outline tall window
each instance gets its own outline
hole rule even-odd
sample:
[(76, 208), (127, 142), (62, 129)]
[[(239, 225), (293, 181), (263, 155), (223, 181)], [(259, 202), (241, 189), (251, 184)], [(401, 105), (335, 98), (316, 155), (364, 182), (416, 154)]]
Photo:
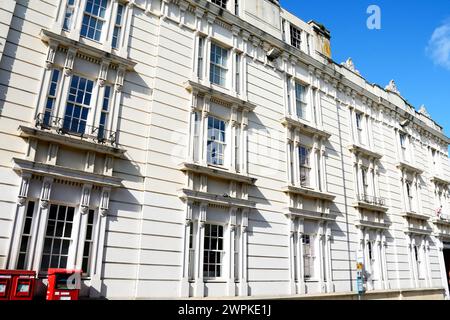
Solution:
[(407, 160), (406, 157), (406, 134), (402, 133), (400, 133), (400, 142), (401, 152), (402, 160)]
[(362, 168), (361, 170), (362, 180), (362, 184), (363, 190), (362, 190), (365, 201), (368, 201), (370, 199), (367, 199), (369, 186), (367, 173), (368, 171), (368, 169), (366, 168)]
[(295, 27), (291, 24), (290, 26), (291, 40), (291, 45), (299, 49), (301, 49), (301, 30)]
[(109, 86), (105, 86), (104, 95), (101, 112), (100, 117), (99, 126), (98, 137), (99, 141), (101, 141), (105, 139), (107, 134), (107, 126), (108, 122), (109, 108), (111, 92), (111, 87)]
[(48, 268), (66, 268), (67, 264), (69, 248), (71, 243), (71, 235), (75, 208), (61, 205), (51, 204), (47, 224), (45, 236), (43, 254), (41, 264), (41, 271), (46, 272)]
[(235, 15), (239, 15), (239, 0), (235, 0), (235, 5), (234, 12), (235, 10)]
[(63, 29), (67, 31), (71, 29), (74, 15), (75, 5), (75, 0), (67, 0), (66, 8), (65, 13), (63, 25)]
[(423, 279), (424, 277), (424, 273), (423, 268), (424, 266), (422, 260), (422, 254), (420, 246), (414, 245), (414, 254), (416, 263), (417, 271), (417, 275), (419, 279)]
[(305, 234), (303, 235), (302, 236), (303, 256), (304, 268), (304, 276), (305, 280), (312, 279), (315, 275), (314, 270), (315, 272), (315, 254), (314, 239), (311, 235), (307, 235)]
[(35, 201), (28, 201), (24, 225), (22, 232), (22, 235), (20, 243), (18, 260), (17, 265), (17, 269), (26, 269), (26, 260), (28, 253), (29, 244), (31, 237), (31, 228), (33, 219), (33, 215), (35, 206)]
[(189, 248), (188, 267), (188, 276), (189, 280), (195, 279), (194, 278), (194, 263), (195, 259), (194, 242), (194, 236), (193, 238), (194, 233), (193, 226), (193, 221), (189, 222), (190, 229), (189, 238)]
[(296, 108), (297, 116), (302, 119), (306, 120), (307, 118), (307, 105), (306, 94), (307, 90), (306, 86), (297, 83), (295, 84), (296, 104)]
[(86, 7), (84, 13), (82, 24), (81, 32), (81, 36), (88, 38), (93, 40), (100, 41), (103, 28), (103, 26), (105, 23), (105, 17), (108, 1), (106, 0), (87, 0)]
[(413, 196), (412, 187), (412, 183), (408, 181), (409, 182), (406, 182), (407, 201), (407, 210), (411, 211), (409, 212), (414, 212), (413, 203)]
[(223, 246), (223, 226), (210, 224), (205, 224), (204, 249), (204, 263), (203, 265), (204, 277), (209, 278), (218, 278), (222, 276), (222, 261), (224, 253)]
[(93, 241), (94, 229), (94, 210), (89, 210), (87, 220), (85, 241), (83, 251), (82, 266), (82, 270), (84, 275), (90, 275), (90, 258), (92, 254)]
[(50, 126), (51, 124), (51, 118), (56, 99), (57, 89), (60, 71), (57, 69), (53, 69), (49, 88), (46, 103), (43, 122), (46, 126)]
[(227, 0), (211, 0), (211, 2), (217, 5), (218, 5), (223, 8), (226, 9), (227, 5)]
[(208, 130), (207, 153), (207, 159), (208, 163), (216, 165), (224, 165), (224, 159), (225, 145), (226, 147), (225, 140), (225, 122), (219, 119), (212, 117), (208, 117)]
[(363, 118), (361, 113), (356, 113), (355, 115), (356, 119), (357, 135), (358, 142), (359, 144), (363, 144), (364, 143), (363, 136), (363, 124), (362, 122)]
[(210, 71), (210, 80), (211, 82), (221, 86), (226, 86), (227, 70), (228, 50), (225, 49), (213, 43), (211, 44)]
[(117, 11), (116, 19), (113, 32), (112, 43), (112, 47), (116, 49), (118, 48), (119, 44), (122, 27), (124, 6), (122, 4), (118, 4)]
[(240, 72), (241, 56), (240, 54), (236, 54), (235, 59), (235, 69), (236, 67), (235, 74), (235, 83), (236, 91), (239, 95), (240, 91)]
[(203, 79), (203, 71), (204, 51), (203, 53), (204, 47), (204, 39), (203, 37), (199, 37), (198, 48), (198, 52), (197, 71), (197, 76), (199, 79)]
[(73, 74), (71, 82), (68, 98), (65, 114), (63, 126), (64, 129), (70, 132), (84, 134), (86, 127), (86, 123), (89, 111), (89, 107), (91, 99), (94, 82)]
[(302, 186), (310, 186), (310, 173), (311, 169), (310, 164), (310, 150), (304, 146), (300, 146), (299, 148), (300, 168), (300, 182)]

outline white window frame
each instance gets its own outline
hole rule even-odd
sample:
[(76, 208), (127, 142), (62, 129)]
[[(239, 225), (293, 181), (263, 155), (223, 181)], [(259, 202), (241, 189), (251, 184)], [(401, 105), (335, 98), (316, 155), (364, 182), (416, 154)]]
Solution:
[[(107, 29), (108, 19), (108, 15), (111, 5), (111, 1), (109, 0), (104, 0), (106, 3), (105, 12), (104, 17), (99, 16), (95, 15), (90, 12), (86, 11), (88, 3), (91, 0), (87, 0), (84, 8), (82, 14), (81, 20), (80, 37), (99, 43), (103, 42), (106, 37), (105, 33), (105, 29)], [(90, 19), (94, 19), (102, 22), (102, 26), (100, 31), (100, 35), (99, 39), (92, 38), (88, 36), (88, 30), (86, 35), (82, 34), (83, 27), (83, 23), (85, 16), (89, 17), (89, 21), (91, 21)], [(98, 0), (92, 0), (93, 2)], [(96, 22), (96, 26), (97, 28), (97, 23)], [(96, 28), (95, 28), (96, 31), (98, 29)], [(103, 0), (99, 0), (99, 1), (103, 1)]]
[[(62, 29), (66, 31), (70, 31), (73, 27), (73, 24), (76, 19), (75, 20), (76, 7), (77, 5), (76, 0), (67, 0), (63, 18)], [(69, 22), (69, 24), (65, 28), (66, 22), (66, 18)]]
[[(301, 186), (307, 187), (311, 187), (311, 148), (308, 147), (303, 145), (299, 145), (298, 149), (299, 157), (299, 166), (300, 182)], [(302, 182), (302, 171), (306, 172), (306, 176), (305, 183)], [(302, 150), (306, 150), (306, 154), (305, 157), (302, 156)]]
[[(208, 280), (212, 280), (225, 278), (225, 266), (224, 262), (225, 254), (225, 225), (217, 224), (210, 222), (205, 223), (204, 240), (205, 245), (203, 251), (204, 259), (202, 269), (203, 277)], [(205, 259), (210, 252), (215, 254), (215, 260), (212, 264), (209, 260)], [(214, 272), (211, 277), (211, 270), (205, 271), (205, 266), (214, 266)], [(217, 236), (213, 237), (211, 227), (217, 228)], [(213, 239), (216, 239), (216, 249), (212, 248)], [(206, 241), (209, 240), (209, 249), (206, 248)], [(219, 236), (219, 232), (220, 228), (222, 230), (222, 234), (223, 235)], [(207, 233), (208, 227), (211, 232), (209, 236)], [(219, 257), (220, 261), (218, 264), (216, 258)], [(220, 239), (222, 244), (220, 247)], [(220, 269), (219, 273), (216, 272)]]
[[(319, 261), (318, 261), (316, 253), (317, 251), (317, 245), (318, 237), (313, 234), (302, 234), (301, 241), (303, 248), (303, 275), (304, 281), (317, 281), (319, 276), (317, 270), (319, 270), (317, 265)], [(306, 272), (307, 266), (306, 262), (309, 258), (309, 270), (310, 276), (308, 277)], [(309, 253), (307, 253), (306, 246), (306, 238), (310, 239), (309, 240)]]
[[(224, 88), (228, 89), (229, 85), (228, 83), (229, 75), (230, 51), (230, 49), (223, 46), (215, 42), (211, 42), (211, 46), (209, 54), (210, 54), (210, 60), (209, 58), (210, 68), (209, 81), (214, 85)], [(222, 54), (224, 51), (226, 56), (220, 55), (222, 62), (225, 60), (224, 63), (218, 63), (212, 60), (213, 53), (213, 49), (216, 56), (218, 51)], [(219, 83), (213, 81), (216, 75), (219, 77), (219, 80), (223, 78), (223, 84), (220, 80)], [(216, 68), (221, 71), (218, 75), (215, 72)]]
[[(208, 165), (219, 166), (224, 167), (228, 166), (227, 159), (227, 154), (228, 150), (227, 145), (227, 122), (224, 120), (209, 114), (207, 121), (207, 132), (208, 130), (206, 143), (207, 153), (207, 161)], [(210, 152), (210, 146), (215, 144), (219, 144), (222, 148), (221, 154), (216, 151), (216, 156), (215, 158), (219, 160), (221, 159), (223, 163), (214, 163), (209, 161), (211, 153), (211, 158), (213, 161), (212, 153), (212, 149)], [(218, 129), (214, 127), (215, 122), (223, 123), (223, 130), (220, 129), (220, 124)], [(212, 135), (211, 130), (218, 131), (219, 137)], [(213, 125), (210, 129), (210, 119), (212, 120)], [(223, 141), (219, 138), (222, 133), (223, 135)], [(219, 154), (219, 157), (217, 157), (217, 154)]]
[[(294, 90), (295, 96), (295, 112), (297, 117), (302, 120), (308, 121), (310, 117), (309, 116), (309, 110), (308, 97), (309, 89), (308, 85), (305, 84), (301, 82), (296, 81), (295, 84)], [(302, 92), (299, 97), (298, 92), (299, 94), (298, 88), (301, 87), (301, 92)], [(301, 110), (301, 112), (298, 111)]]
[(364, 123), (363, 125), (364, 114), (360, 112), (355, 112), (355, 120), (356, 126), (357, 140), (358, 144), (363, 145), (365, 144), (364, 133)]
[(290, 23), (290, 44), (294, 47), (300, 50), (301, 50), (302, 42), (302, 30), (298, 28)]
[[(37, 219), (36, 214), (39, 209), (39, 202), (34, 199), (29, 199), (26, 204), (26, 209), (24, 213), (24, 220), (20, 238), (17, 257), (17, 261), (15, 261), (15, 267), (22, 270), (27, 269), (28, 264), (30, 257), (30, 245), (33, 238), (33, 228), (35, 224)], [(23, 255), (23, 263), (20, 263), (21, 257)], [(31, 203), (33, 204), (31, 209)], [(26, 241), (26, 244), (23, 243)], [(25, 229), (29, 229), (28, 231)]]
[[(126, 5), (122, 3), (118, 2), (117, 7), (116, 16), (112, 19), (114, 19), (112, 30), (111, 43), (112, 49), (117, 50), (119, 50), (121, 47), (120, 43), (122, 39), (124, 21), (126, 12)], [(120, 16), (120, 21), (118, 21), (119, 15), (119, 9), (121, 6), (122, 10)], [(114, 36), (117, 39), (115, 45), (114, 42)], [(116, 29), (117, 31), (118, 29), (117, 34), (116, 33)]]
[[(70, 258), (71, 248), (74, 242), (73, 240), (73, 236), (76, 219), (75, 219), (77, 207), (64, 204), (50, 203), (49, 205), (49, 209), (45, 230), (43, 236), (43, 248), (41, 254), (40, 252), (41, 257), (39, 267), (39, 274), (46, 274), (49, 267), (50, 268), (67, 268), (68, 263)], [(72, 215), (72, 219), (70, 223), (71, 227), (69, 236), (66, 233), (66, 229), (68, 221), (67, 216), (69, 212), (69, 208), (73, 210)], [(60, 241), (60, 247), (59, 254), (55, 255), (52, 254), (54, 249), (55, 240)], [(63, 228), (61, 236), (56, 236), (57, 227), (60, 221), (63, 223)], [(59, 219), (59, 211), (61, 207), (65, 207), (64, 220)], [(50, 252), (46, 253), (46, 248), (45, 244), (47, 239), (50, 239), (51, 243)], [(52, 256), (58, 256), (58, 266), (52, 266)], [(50, 221), (54, 222), (53, 231), (53, 235), (48, 235)], [(66, 254), (62, 254), (62, 246), (64, 242), (68, 242)], [(52, 209), (55, 205), (56, 207), (55, 219), (52, 218)], [(44, 256), (49, 256), (49, 261), (44, 266)], [(61, 258), (63, 257), (67, 258), (65, 264), (61, 265)]]

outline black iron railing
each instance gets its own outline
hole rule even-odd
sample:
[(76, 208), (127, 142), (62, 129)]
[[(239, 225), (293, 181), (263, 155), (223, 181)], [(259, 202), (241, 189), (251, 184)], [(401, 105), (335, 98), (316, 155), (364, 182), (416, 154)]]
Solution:
[(36, 118), (35, 126), (45, 130), (55, 130), (58, 134), (65, 135), (65, 134), (79, 137), (83, 139), (89, 139), (97, 143), (103, 144), (108, 143), (113, 146), (117, 145), (116, 132), (108, 130), (101, 126), (97, 127), (86, 125), (86, 121), (69, 117), (61, 118), (51, 116), (47, 113), (39, 113)]
[(358, 194), (357, 197), (358, 201), (363, 202), (374, 205), (383, 206), (385, 206), (385, 199), (380, 197), (375, 197), (370, 195), (364, 194)]

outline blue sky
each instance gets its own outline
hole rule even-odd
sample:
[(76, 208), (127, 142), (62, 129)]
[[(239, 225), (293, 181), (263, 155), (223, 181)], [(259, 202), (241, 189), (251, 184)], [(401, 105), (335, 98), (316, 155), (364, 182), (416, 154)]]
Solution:
[[(341, 0), (337, 1), (327, 0), (281, 0), (281, 6), (305, 21), (315, 20), (325, 25), (331, 32), (332, 57), (339, 64), (351, 56), (356, 67), (370, 83), (376, 83), (384, 87), (391, 79), (395, 80), (398, 88), (404, 98), (418, 110), (423, 103), (434, 120), (444, 128), (446, 135), (450, 137), (450, 0), (435, 0), (431, 1), (419, 0), (410, 1), (402, 0)], [(366, 12), (368, 7), (373, 4), (381, 8), (381, 30), (369, 30), (365, 24), (369, 16)]]

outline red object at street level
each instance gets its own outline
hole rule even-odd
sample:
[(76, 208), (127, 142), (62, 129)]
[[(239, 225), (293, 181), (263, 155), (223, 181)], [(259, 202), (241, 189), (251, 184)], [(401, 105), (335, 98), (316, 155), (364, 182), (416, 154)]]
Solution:
[(0, 270), (0, 300), (32, 300), (34, 295), (35, 280), (36, 276), (36, 271), (20, 270)]
[(80, 270), (59, 269), (49, 268), (48, 271), (48, 284), (46, 300), (78, 300), (79, 296), (81, 275), (82, 271)]

